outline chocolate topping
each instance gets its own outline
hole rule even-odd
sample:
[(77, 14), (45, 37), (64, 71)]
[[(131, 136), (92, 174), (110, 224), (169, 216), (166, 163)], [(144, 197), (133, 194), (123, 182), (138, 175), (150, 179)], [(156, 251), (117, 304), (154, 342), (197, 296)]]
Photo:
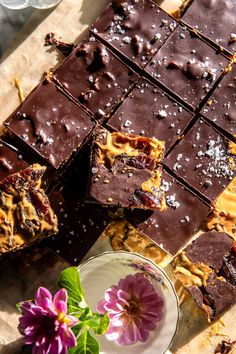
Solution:
[(157, 211), (153, 212), (149, 211), (140, 211), (136, 210), (131, 212), (127, 215), (127, 220), (137, 228), (142, 233), (166, 251), (173, 255), (184, 245), (209, 212), (209, 207), (167, 173), (163, 171), (161, 188), (165, 193), (167, 209), (163, 211)]
[(158, 80), (162, 84), (188, 104), (194, 108), (197, 108), (201, 101), (205, 98), (207, 94), (222, 74), (225, 68), (229, 62), (224, 56), (218, 53), (211, 47), (192, 32), (183, 27), (179, 26), (167, 40), (148, 65), (146, 69), (148, 73)]
[(232, 70), (227, 73), (211, 96), (208, 101), (202, 109), (202, 113), (213, 122), (225, 130), (233, 135), (236, 135), (236, 65), (233, 65)]
[(133, 63), (135, 63), (142, 67), (144, 67), (157, 51), (176, 27), (178, 23), (151, 1), (147, 0), (126, 0), (128, 1), (113, 0), (104, 12), (95, 22), (91, 28), (92, 32), (120, 55), (123, 56)]
[(46, 160), (50, 164), (54, 167), (57, 168), (69, 158), (73, 151), (77, 149), (84, 141), (95, 125), (90, 116), (80, 107), (58, 89), (51, 83), (45, 81), (32, 92), (22, 104), (8, 119), (4, 124), (22, 140), (26, 143)]
[(54, 76), (57, 81), (77, 100), (78, 100), (95, 115), (98, 120), (111, 112), (114, 108), (130, 90), (132, 86), (139, 78), (135, 73), (113, 55), (107, 48), (92, 37), (89, 37), (82, 42), (72, 53), (62, 65), (55, 71)]
[(229, 151), (229, 140), (219, 133), (213, 128), (202, 120), (199, 120), (171, 152), (166, 159), (164, 163), (193, 187), (195, 188), (212, 202), (214, 202), (218, 195), (220, 194), (233, 178), (236, 174), (236, 156)]
[(118, 110), (108, 122), (108, 126), (115, 130), (127, 132), (127, 133), (144, 135), (150, 137), (155, 137), (166, 142), (165, 143), (166, 151), (171, 147), (181, 134), (183, 130), (192, 118), (192, 115), (180, 105), (173, 100), (160, 89), (156, 87), (146, 80), (143, 80), (138, 83), (131, 93), (124, 101)]
[(195, 241), (186, 248), (186, 254), (190, 261), (196, 263), (203, 263), (213, 268), (217, 273), (221, 269), (224, 263), (223, 258), (229, 254), (233, 246), (233, 240), (226, 233), (220, 232), (213, 231), (201, 234)]
[(216, 318), (235, 304), (236, 300), (236, 287), (225, 281), (219, 280), (221, 279), (217, 279), (212, 283), (210, 284), (205, 287), (205, 291), (210, 302), (211, 307), (213, 310), (213, 314), (211, 319), (215, 319)]
[(201, 33), (216, 44), (218, 47), (223, 47), (232, 53), (236, 50), (236, 36), (235, 32), (236, 24), (236, 4), (234, 0), (195, 0), (191, 5), (185, 14), (182, 18), (182, 21), (189, 25)]

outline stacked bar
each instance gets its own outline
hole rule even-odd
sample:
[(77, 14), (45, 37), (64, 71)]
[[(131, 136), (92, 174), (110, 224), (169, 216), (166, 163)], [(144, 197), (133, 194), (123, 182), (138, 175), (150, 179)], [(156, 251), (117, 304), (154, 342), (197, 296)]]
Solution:
[[(235, 190), (232, 186), (236, 178), (235, 109), (236, 68), (232, 56), (235, 50), (234, 20), (235, 0), (221, 0), (217, 1), (193, 0), (179, 22), (171, 17), (150, 0), (114, 0), (92, 25), (88, 36), (68, 54), (63, 63), (47, 76), (5, 122), (6, 131), (0, 138), (0, 178), (2, 226), (0, 236), (0, 252), (4, 253), (29, 245), (33, 240), (55, 235), (45, 244), (71, 263), (78, 264), (112, 219), (119, 214), (122, 230), (129, 229), (122, 244), (142, 243), (142, 236), (146, 244), (162, 248), (158, 255), (167, 253), (172, 257), (176, 257), (173, 264), (179, 269), (200, 269), (203, 279), (195, 284), (190, 281), (185, 270), (181, 274), (181, 279), (211, 321), (233, 304), (235, 298), (235, 251), (231, 236), (235, 237)], [(178, 254), (202, 224), (214, 230), (200, 237), (182, 253)], [(222, 205), (223, 196), (230, 191), (231, 210), (229, 215)], [(206, 245), (210, 245), (211, 253), (219, 256), (215, 262), (204, 252)], [(218, 290), (227, 298), (221, 305), (216, 297)], [(47, 171), (41, 181), (45, 168), (40, 165), (47, 166)], [(219, 254), (219, 244), (223, 251)]]

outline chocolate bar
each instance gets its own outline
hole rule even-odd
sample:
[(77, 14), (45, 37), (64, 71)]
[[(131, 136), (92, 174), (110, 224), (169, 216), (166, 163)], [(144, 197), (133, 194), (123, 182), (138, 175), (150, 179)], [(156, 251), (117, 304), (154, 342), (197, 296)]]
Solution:
[(167, 40), (151, 61), (146, 67), (146, 71), (163, 85), (171, 92), (176, 95), (194, 109), (196, 109), (216, 83), (229, 63), (227, 59), (206, 43), (194, 32), (192, 32), (185, 27), (179, 26)]
[(46, 168), (39, 165), (35, 164), (19, 172), (8, 176), (0, 182), (0, 254), (6, 253), (27, 246), (32, 243), (54, 234), (58, 231), (57, 226), (57, 218), (51, 207), (47, 196), (41, 186), (41, 180)]
[(108, 125), (111, 129), (132, 134), (138, 134), (159, 139), (165, 142), (166, 151), (168, 151), (183, 132), (183, 131), (192, 118), (192, 114), (189, 112), (181, 105), (171, 98), (159, 88), (150, 83), (148, 80), (142, 79), (135, 87), (130, 94), (124, 101), (109, 121)]
[(95, 124), (91, 117), (81, 107), (76, 104), (51, 82), (45, 81), (36, 88), (26, 99), (22, 104), (4, 123), (21, 141), (23, 141), (39, 154), (44, 160), (55, 168), (58, 168), (69, 159), (73, 152), (79, 148), (84, 143)]
[(215, 1), (205, 0), (195, 0), (191, 5), (187, 11), (182, 18), (182, 21), (201, 33), (208, 39), (214, 42), (218, 47), (222, 48), (222, 47), (229, 51), (232, 54), (236, 49), (236, 35), (235, 31), (236, 25), (236, 4), (234, 0), (219, 0)]
[(141, 67), (145, 67), (148, 62), (154, 55), (177, 26), (179, 24), (164, 11), (151, 1), (147, 0), (129, 0), (125, 1), (119, 0), (113, 0), (107, 8), (91, 27), (91, 30), (95, 36), (102, 40), (122, 57), (132, 63), (134, 63)]
[(205, 105), (202, 110), (202, 112), (207, 118), (226, 131), (232, 135), (236, 135), (236, 67), (234, 64), (231, 70), (227, 73), (213, 93), (210, 97)]
[(161, 175), (162, 168), (157, 164), (162, 161), (164, 153), (164, 143), (154, 138), (149, 138), (117, 132), (111, 133), (103, 128), (98, 127), (94, 133), (94, 140), (92, 149), (91, 166), (91, 177), (89, 193), (89, 198), (104, 205), (150, 209), (165, 209), (165, 205), (163, 193), (160, 189)]
[(134, 84), (140, 77), (124, 64), (103, 45), (92, 36), (85, 39), (59, 67), (54, 73), (54, 77), (57, 83), (61, 85), (67, 92), (87, 108), (99, 120), (104, 119), (129, 92)]
[(155, 211), (155, 212), (148, 210), (144, 211), (140, 210), (135, 210), (127, 213), (126, 219), (144, 235), (150, 239), (160, 247), (172, 255), (176, 254), (178, 251), (188, 240), (198, 228), (203, 220), (209, 213), (210, 207), (175, 179), (163, 170), (161, 190), (165, 193), (166, 209), (162, 211)]
[(54, 210), (58, 218), (58, 225), (59, 231), (57, 235), (45, 241), (44, 244), (68, 262), (77, 265), (82, 259), (101, 234), (107, 225), (109, 220), (102, 211), (103, 208), (90, 203), (85, 203), (84, 200), (77, 196), (66, 187), (60, 183), (54, 187), (54, 188), (49, 195), (49, 199)]
[(198, 307), (203, 311), (209, 322), (214, 320), (236, 303), (236, 254), (235, 241), (225, 233), (212, 231), (211, 232), (203, 233), (184, 250), (180, 254), (176, 256), (172, 263), (174, 268), (174, 272), (176, 276), (190, 293), (196, 302)]
[(235, 146), (229, 140), (208, 124), (201, 119), (200, 119), (175, 147), (163, 162), (190, 185), (207, 198), (209, 201), (214, 202), (218, 196), (227, 186), (236, 174), (236, 153), (231, 145)]

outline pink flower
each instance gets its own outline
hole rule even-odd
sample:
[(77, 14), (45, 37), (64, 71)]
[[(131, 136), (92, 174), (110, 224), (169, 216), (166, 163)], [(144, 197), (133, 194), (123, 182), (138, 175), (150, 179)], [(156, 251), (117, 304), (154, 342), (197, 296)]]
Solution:
[(107, 339), (121, 345), (130, 345), (139, 341), (143, 342), (147, 340), (149, 336), (149, 332), (154, 330), (156, 327), (156, 323), (162, 318), (163, 300), (158, 294), (149, 280), (145, 276), (143, 273), (137, 273), (134, 275), (129, 275), (119, 281), (118, 286), (113, 286), (106, 290), (104, 298), (99, 303), (97, 307), (98, 312), (102, 314), (107, 312), (110, 319), (110, 324), (106, 335)]
[(33, 346), (32, 354), (68, 354), (68, 348), (76, 346), (76, 339), (70, 327), (71, 327), (77, 323), (77, 321), (74, 317), (67, 315), (67, 291), (64, 289), (59, 290), (53, 298), (51, 294), (46, 288), (40, 287), (36, 293), (34, 302), (24, 302), (20, 304), (22, 315), (19, 320), (19, 330), (22, 335), (24, 335), (24, 343)]

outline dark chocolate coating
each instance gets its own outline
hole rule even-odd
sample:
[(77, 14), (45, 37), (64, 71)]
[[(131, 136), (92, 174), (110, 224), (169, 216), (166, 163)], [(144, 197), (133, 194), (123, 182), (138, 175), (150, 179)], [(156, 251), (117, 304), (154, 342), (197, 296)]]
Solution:
[(233, 246), (233, 239), (223, 232), (211, 231), (209, 232), (203, 233), (192, 243), (186, 248), (186, 254), (190, 261), (196, 263), (203, 263), (211, 267), (217, 272), (222, 268), (223, 264), (223, 257), (229, 254)]
[(236, 302), (236, 287), (225, 281), (219, 280), (221, 279), (216, 279), (215, 281), (210, 284), (207, 285), (204, 289), (211, 303), (211, 307), (213, 310), (213, 315), (212, 320), (218, 317), (225, 311), (230, 309)]
[(148, 0), (130, 0), (126, 1), (118, 0), (114, 0), (107, 8), (91, 27), (91, 31), (97, 36), (103, 40), (111, 47), (126, 58), (144, 68), (148, 62), (153, 56), (177, 26), (177, 22), (155, 4)]
[(232, 53), (236, 50), (236, 36), (235, 32), (236, 24), (236, 4), (235, 0), (195, 0), (191, 5), (185, 14), (182, 18), (182, 21), (189, 25), (217, 44), (218, 46), (223, 47)]
[(232, 253), (223, 257), (223, 265), (221, 271), (221, 272), (225, 279), (233, 285), (236, 286), (236, 257), (234, 253), (232, 251)]
[(66, 60), (54, 73), (55, 79), (77, 100), (81, 103), (95, 115), (97, 119), (101, 119), (105, 115), (109, 113), (123, 98), (129, 91), (133, 85), (140, 77), (119, 60), (102, 44), (90, 36), (82, 42), (72, 53)]
[(236, 163), (236, 156), (229, 153), (228, 148), (229, 141), (209, 125), (202, 120), (199, 120), (172, 151), (165, 160), (164, 163), (193, 187), (195, 188), (212, 202), (214, 202), (217, 197), (231, 181), (236, 174), (235, 166), (231, 165), (232, 160)]
[(151, 61), (146, 67), (146, 71), (193, 108), (197, 108), (206, 95), (214, 85), (221, 75), (229, 62), (225, 57), (214, 49), (193, 33), (183, 27), (179, 26), (167, 40)]
[(4, 180), (5, 178), (11, 174), (13, 174), (28, 167), (29, 165), (30, 164), (23, 159), (21, 154), (18, 149), (14, 149), (14, 147), (11, 148), (10, 145), (6, 144), (1, 138), (0, 141), (0, 181)]
[(94, 126), (94, 122), (84, 110), (65, 95), (52, 83), (45, 81), (31, 93), (17, 110), (5, 121), (5, 125), (16, 135), (33, 149), (50, 164), (54, 167), (57, 168), (69, 158), (73, 151), (77, 149), (83, 143)]
[(209, 99), (207, 104), (203, 107), (202, 112), (206, 117), (225, 130), (234, 136), (236, 133), (236, 65), (233, 65), (232, 70), (228, 73), (224, 77)]
[(167, 95), (160, 89), (156, 87), (146, 80), (143, 80), (138, 83), (128, 97), (123, 102), (118, 110), (108, 122), (108, 126), (115, 130), (136, 134), (144, 135), (148, 137), (154, 137), (165, 142), (166, 152), (170, 148), (181, 134), (183, 130), (192, 118), (192, 114), (186, 110)]
[(136, 227), (139, 231), (168, 252), (173, 255), (186, 243), (199, 226), (204, 218), (208, 215), (210, 208), (190, 191), (185, 188), (176, 180), (163, 170), (163, 187), (166, 192), (166, 200), (168, 208), (164, 211), (132, 211), (128, 217), (127, 215), (127, 220)]
[(75, 265), (79, 263), (98, 238), (105, 228), (108, 222), (108, 218), (102, 214), (101, 207), (91, 204), (87, 204), (81, 199), (68, 189), (59, 183), (52, 191), (49, 196), (49, 198), (52, 207), (58, 218), (58, 225), (59, 231), (57, 235), (49, 240), (45, 241), (45, 245), (51, 249), (68, 262)]
[(65, 182), (69, 187), (72, 190), (77, 194), (83, 198), (87, 197), (86, 196), (87, 190), (87, 185), (89, 177), (90, 164), (91, 142), (91, 138), (79, 152), (70, 163), (65, 170), (61, 175)]
[[(107, 138), (107, 130), (99, 127), (94, 130), (94, 142), (92, 147), (91, 170), (91, 178), (89, 192), (89, 198), (92, 200), (105, 205), (125, 207), (132, 207), (149, 208), (146, 202), (141, 203), (142, 199), (145, 198), (142, 193), (141, 185), (153, 176), (152, 172), (157, 169), (154, 162), (145, 154), (143, 148), (143, 154), (135, 157), (131, 157), (124, 154), (117, 156), (112, 163), (100, 163), (100, 151), (97, 144), (103, 145), (106, 144)], [(160, 192), (160, 199), (155, 197), (154, 204), (158, 207), (160, 203), (162, 194)], [(149, 163), (149, 167), (145, 162), (139, 161), (139, 157), (146, 159)]]

